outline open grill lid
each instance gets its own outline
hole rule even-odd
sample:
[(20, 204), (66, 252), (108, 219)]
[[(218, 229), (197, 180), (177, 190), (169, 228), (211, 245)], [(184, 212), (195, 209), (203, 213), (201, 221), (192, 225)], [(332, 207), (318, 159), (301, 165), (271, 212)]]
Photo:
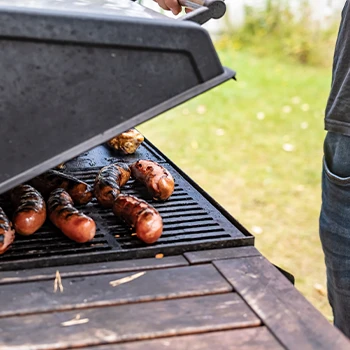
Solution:
[(233, 77), (235, 73), (222, 66), (207, 32), (198, 24), (188, 21), (174, 20), (145, 8), (129, 0), (107, 1), (83, 0), (75, 2), (54, 0), (36, 1), (0, 1), (0, 60), (1, 64), (0, 101), (0, 193), (86, 151), (116, 135), (153, 117)]

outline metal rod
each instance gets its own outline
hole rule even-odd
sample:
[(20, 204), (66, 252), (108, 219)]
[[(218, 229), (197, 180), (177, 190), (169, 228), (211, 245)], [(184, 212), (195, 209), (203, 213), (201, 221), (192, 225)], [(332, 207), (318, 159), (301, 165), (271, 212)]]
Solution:
[(226, 6), (224, 0), (178, 0), (181, 6), (194, 10), (181, 18), (184, 20), (188, 20), (196, 22), (202, 24), (206, 22), (212, 18), (217, 19), (221, 18), (225, 14), (226, 10)]
[(203, 6), (206, 7), (208, 7), (209, 4), (207, 3), (210, 1), (206, 0), (178, 0), (181, 6), (192, 9), (196, 9)]

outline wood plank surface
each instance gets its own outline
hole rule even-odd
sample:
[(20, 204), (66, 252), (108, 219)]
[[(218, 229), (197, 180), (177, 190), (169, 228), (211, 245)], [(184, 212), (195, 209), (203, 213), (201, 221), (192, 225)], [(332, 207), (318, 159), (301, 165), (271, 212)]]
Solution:
[(232, 248), (216, 249), (200, 251), (196, 251), (188, 252), (184, 253), (184, 255), (188, 261), (192, 264), (197, 264), (209, 262), (217, 260), (220, 260), (232, 258), (237, 258), (255, 256), (261, 256), (260, 252), (253, 246), (247, 246), (245, 247), (238, 247)]
[[(0, 319), (0, 350), (10, 350), (63, 349), (103, 344), (150, 339), (162, 337), (200, 333), (257, 326), (262, 324), (257, 317), (235, 292), (216, 295), (125, 305), (79, 310), (79, 312), (67, 311), (36, 315), (32, 315), (4, 318)], [(72, 325), (72, 322), (67, 323), (75, 318), (80, 324)]]
[(327, 350), (332, 349), (350, 349), (350, 342), (319, 313), (292, 285), (278, 270), (263, 257), (252, 257), (247, 258), (217, 261), (214, 264), (230, 283), (262, 320), (269, 329), (280, 341), (286, 348), (299, 350), (318, 349), (323, 349)]
[(160, 259), (152, 258), (117, 261), (99, 263), (75, 265), (35, 269), (11, 271), (0, 271), (0, 284), (17, 283), (27, 281), (32, 281), (49, 280), (55, 277), (56, 271), (59, 270), (61, 277), (68, 277), (84, 276), (107, 273), (111, 273), (157, 269), (172, 267), (176, 267), (189, 265), (186, 259), (182, 256), (170, 256)]
[(175, 350), (280, 350), (284, 349), (268, 330), (266, 327), (253, 327), (255, 328), (250, 328), (200, 334), (174, 337), (165, 338), (127, 343), (104, 346), (90, 347), (84, 349), (95, 350), (146, 350), (150, 349), (155, 350), (162, 350), (166, 349)]
[(224, 279), (213, 265), (203, 265), (145, 271), (145, 274), (129, 282), (113, 287), (109, 282), (136, 275), (134, 273), (112, 274), (90, 276), (62, 278), (63, 291), (54, 291), (54, 279), (47, 281), (20, 283), (0, 286), (0, 294), (1, 305), (0, 316), (18, 315), (30, 313), (45, 312), (53, 310), (66, 310), (84, 308), (91, 306), (112, 305), (127, 303), (174, 298), (222, 293), (232, 291), (232, 287)]

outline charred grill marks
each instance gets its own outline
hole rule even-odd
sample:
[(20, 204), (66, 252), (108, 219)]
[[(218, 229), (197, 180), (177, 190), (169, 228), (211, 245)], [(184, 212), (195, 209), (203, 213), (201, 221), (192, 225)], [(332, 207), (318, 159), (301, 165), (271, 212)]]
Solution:
[(73, 201), (65, 195), (65, 190), (61, 188), (58, 188), (52, 192), (48, 201), (48, 208), (50, 212), (54, 211), (58, 206), (63, 206), (72, 205), (73, 203)]
[(106, 167), (108, 168), (103, 168), (103, 169), (98, 175), (98, 181), (100, 182), (100, 186), (108, 186), (112, 188), (116, 188), (119, 189), (120, 187), (116, 181), (116, 180), (120, 175), (120, 170), (115, 167)]
[(30, 235), (34, 233), (42, 226), (46, 219), (46, 205), (44, 199), (40, 193), (35, 189), (29, 185), (21, 185), (16, 187), (12, 190), (11, 197), (12, 202), (15, 207), (15, 211), (13, 217), (13, 221), (14, 227), (17, 233), (24, 235)]
[(7, 217), (5, 213), (1, 207), (0, 208), (0, 233), (2, 238), (3, 234), (1, 231), (1, 230), (6, 231), (10, 230), (11, 228), (10, 222)]
[(69, 199), (65, 190), (61, 188), (59, 188), (52, 192), (50, 197), (48, 201), (48, 209), (50, 213), (57, 211), (58, 215), (63, 215), (66, 219), (71, 216), (75, 214), (80, 214), (80, 212), (73, 206), (73, 202), (70, 198)]
[(95, 195), (99, 203), (103, 206), (107, 208), (112, 206), (114, 201), (120, 193), (120, 188), (129, 180), (131, 172), (127, 164), (122, 163), (120, 164), (112, 164), (108, 166), (103, 167), (100, 171), (96, 177), (94, 185), (94, 189)]
[(96, 231), (96, 224), (91, 218), (85, 215), (73, 206), (73, 201), (69, 194), (64, 189), (60, 188), (53, 191), (52, 192), (48, 201), (48, 208), (50, 220), (57, 227), (68, 237), (76, 242), (83, 243), (93, 239)]
[(4, 223), (3, 221), (1, 224), (0, 222), (0, 229), (6, 230), (10, 229), (9, 228), (8, 224)]
[(49, 171), (31, 180), (31, 185), (40, 191), (44, 196), (44, 197), (48, 198), (51, 192), (57, 188), (61, 188), (67, 191), (72, 198), (75, 204), (87, 204), (92, 198), (92, 188), (86, 183), (72, 176), (53, 170), (49, 170)]
[(12, 243), (15, 237), (15, 232), (12, 226), (12, 224), (1, 207), (0, 208), (0, 254), (4, 253), (9, 247)]
[(45, 207), (44, 199), (43, 198), (38, 191), (37, 191), (32, 187), (28, 185), (20, 185), (13, 190), (12, 195), (12, 201), (15, 206), (17, 206), (15, 213), (26, 211), (30, 211), (32, 210), (38, 213)]

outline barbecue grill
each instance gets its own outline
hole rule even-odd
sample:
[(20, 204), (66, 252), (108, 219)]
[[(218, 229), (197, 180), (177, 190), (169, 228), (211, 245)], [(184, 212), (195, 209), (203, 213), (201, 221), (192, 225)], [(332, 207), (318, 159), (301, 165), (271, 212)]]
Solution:
[[(253, 237), (245, 229), (163, 154), (147, 140), (134, 155), (119, 155), (102, 144), (116, 134), (147, 120), (166, 110), (235, 76), (234, 72), (221, 66), (209, 36), (196, 22), (202, 23), (212, 17), (220, 17), (225, 11), (223, 1), (209, 1), (179, 21), (165, 17), (128, 0), (116, 1), (81, 1), (73, 2), (56, 0), (31, 2), (17, 0), (0, 6), (1, 61), (9, 73), (4, 75), (1, 98), (0, 163), (7, 166), (0, 169), (0, 194), (64, 161), (68, 161), (64, 171), (92, 185), (99, 168), (112, 163), (121, 162), (131, 163), (139, 159), (154, 160), (169, 169), (176, 181), (175, 192), (167, 202), (155, 202), (140, 185), (131, 181), (124, 187), (124, 192), (144, 198), (158, 209), (164, 220), (164, 233), (155, 245), (146, 245), (139, 241), (122, 223), (118, 222), (111, 211), (102, 208), (95, 200), (82, 209), (97, 222), (97, 233), (93, 241), (83, 244), (77, 244), (64, 237), (49, 221), (32, 237), (17, 237), (10, 250), (0, 257), (0, 270), (31, 268), (147, 257), (160, 253), (168, 255), (181, 253), (188, 250), (253, 245)], [(12, 211), (4, 194), (0, 204), (10, 215)]]
[(131, 179), (122, 191), (142, 198), (154, 206), (163, 217), (164, 233), (156, 243), (147, 245), (136, 238), (130, 229), (115, 217), (110, 209), (103, 209), (95, 200), (80, 209), (95, 220), (97, 227), (95, 238), (88, 243), (78, 244), (68, 239), (48, 221), (32, 237), (18, 236), (8, 251), (0, 256), (0, 349), (68, 349), (75, 348), (131, 350), (139, 349), (230, 348), (235, 343), (237, 347), (270, 349), (293, 348), (348, 349), (348, 341), (313, 309), (284, 277), (294, 282), (293, 276), (269, 263), (254, 247), (254, 237), (214, 200), (147, 139), (133, 155), (124, 155), (106, 147), (105, 142), (110, 138), (218, 85), (235, 77), (235, 72), (222, 66), (208, 34), (200, 25), (210, 19), (222, 17), (226, 4), (221, 0), (181, 0), (182, 4), (189, 6), (195, 10), (177, 20), (166, 17), (129, 0), (34, 0), (0, 1), (0, 60), (3, 70), (0, 86), (0, 205), (11, 218), (12, 209), (8, 199), (9, 190), (64, 162), (64, 171), (92, 185), (97, 173), (103, 166), (114, 163), (132, 163), (139, 159), (153, 160), (167, 168), (175, 179), (175, 192), (166, 202), (154, 201), (143, 186)]

